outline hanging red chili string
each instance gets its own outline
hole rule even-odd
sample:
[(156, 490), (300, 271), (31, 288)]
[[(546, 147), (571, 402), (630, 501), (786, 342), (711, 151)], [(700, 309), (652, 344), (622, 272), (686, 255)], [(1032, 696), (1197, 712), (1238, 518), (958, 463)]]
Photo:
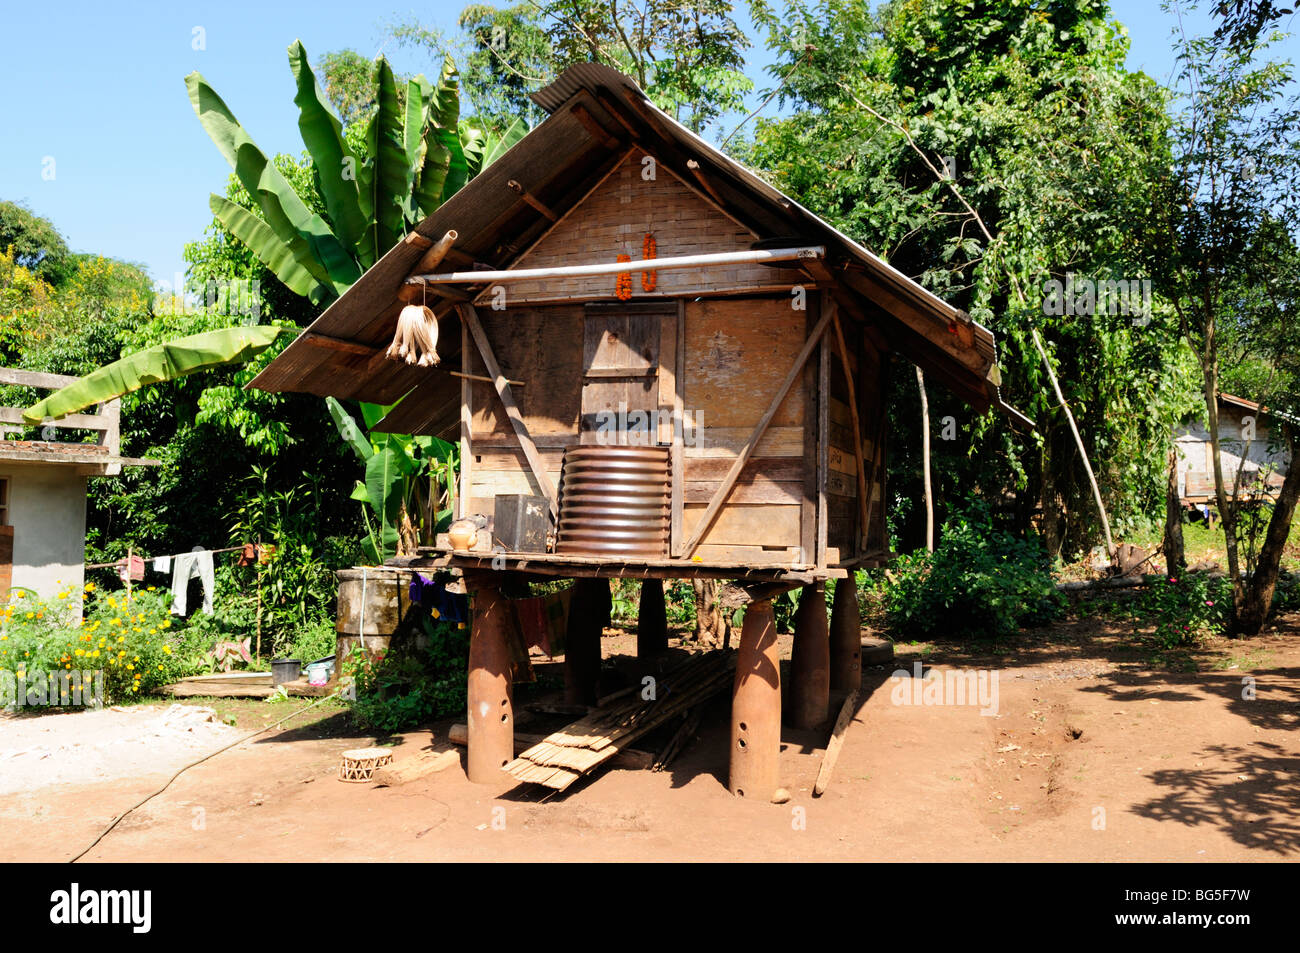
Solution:
[[(616, 285), (616, 296), (619, 300), (626, 301), (632, 297), (632, 281), (631, 272), (621, 272), (617, 274)], [(617, 262), (629, 262), (632, 260), (628, 254), (617, 254)]]
[[(657, 256), (657, 242), (652, 232), (644, 235), (642, 253), (643, 260), (654, 260)], [(654, 292), (657, 286), (657, 272), (653, 270), (641, 272), (641, 284), (644, 292)]]

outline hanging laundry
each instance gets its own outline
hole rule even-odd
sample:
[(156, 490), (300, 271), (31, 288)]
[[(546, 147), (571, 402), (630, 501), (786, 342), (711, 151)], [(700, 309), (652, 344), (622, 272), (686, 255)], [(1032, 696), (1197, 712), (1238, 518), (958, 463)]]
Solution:
[(135, 582), (144, 580), (145, 564), (143, 557), (132, 555), (118, 568), (118, 574), (125, 585), (128, 581)]
[(153, 571), (161, 573), (166, 573), (170, 572), (171, 564), (171, 556), (161, 556), (152, 559), (152, 567)]
[(259, 547), (251, 542), (243, 545), (239, 555), (236, 559), (235, 566), (244, 567), (252, 566), (257, 559)]
[(215, 587), (213, 553), (196, 546), (192, 552), (175, 556), (173, 563), (172, 590), (173, 597), (172, 614), (187, 616), (188, 588), (189, 581), (196, 576), (200, 579), (203, 591), (202, 611), (210, 616), (213, 612), (213, 595)]
[(466, 596), (447, 592), (445, 581), (428, 578), (414, 571), (409, 590), (411, 602), (429, 610), (435, 620), (448, 622), (461, 623), (468, 621), (468, 602)]

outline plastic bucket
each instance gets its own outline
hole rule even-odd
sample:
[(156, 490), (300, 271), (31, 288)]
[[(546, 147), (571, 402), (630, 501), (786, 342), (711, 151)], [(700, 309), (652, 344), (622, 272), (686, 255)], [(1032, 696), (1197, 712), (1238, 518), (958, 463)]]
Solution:
[(288, 682), (296, 681), (301, 676), (301, 659), (283, 659), (281, 660), (273, 660), (271, 664), (272, 672), (272, 684), (276, 686)]

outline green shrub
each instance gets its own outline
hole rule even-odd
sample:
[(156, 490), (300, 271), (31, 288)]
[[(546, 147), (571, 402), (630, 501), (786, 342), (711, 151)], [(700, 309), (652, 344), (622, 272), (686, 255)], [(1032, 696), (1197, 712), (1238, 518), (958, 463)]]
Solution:
[[(29, 673), (98, 670), (104, 673), (104, 701), (115, 704), (197, 672), (198, 647), (181, 627), (176, 627), (170, 614), (171, 592), (150, 587), (135, 589), (129, 598), (124, 591), (102, 591), (92, 583), (79, 592), (68, 586), (47, 601), (22, 590), (13, 591), (10, 602), (0, 610), (0, 671), (11, 671), (20, 680)], [(77, 618), (78, 603), (84, 605), (84, 618)]]
[(1162, 578), (1153, 583), (1135, 602), (1132, 614), (1139, 619), (1155, 620), (1155, 638), (1166, 649), (1193, 643), (1202, 637), (1222, 633), (1228, 626), (1231, 602), (1231, 586), (1226, 578), (1212, 579), (1205, 573), (1187, 573), (1180, 577)]
[(946, 522), (935, 553), (919, 552), (899, 558), (889, 572), (875, 575), (889, 626), (896, 636), (906, 638), (997, 638), (1012, 635), (1022, 626), (1046, 623), (1058, 616), (1064, 603), (1051, 576), (1049, 556), (1037, 539), (1024, 540), (994, 526), (987, 509), (978, 505)]
[(412, 727), (429, 720), (464, 712), (467, 702), (467, 674), (469, 631), (466, 624), (439, 622), (426, 618), (423, 622), (427, 639), (426, 647), (421, 649), (412, 644), (395, 650), (374, 662), (358, 647), (343, 662), (343, 671), (354, 679), (355, 693), (353, 714), (359, 726), (390, 732)]

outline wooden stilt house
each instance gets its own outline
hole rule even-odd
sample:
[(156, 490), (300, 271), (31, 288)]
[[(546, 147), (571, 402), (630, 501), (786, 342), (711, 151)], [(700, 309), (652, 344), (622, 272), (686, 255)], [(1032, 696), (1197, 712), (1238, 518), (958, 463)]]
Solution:
[[(429, 217), (364, 275), (252, 383), (267, 391), (299, 391), (398, 406), (377, 426), (380, 431), (438, 435), (461, 444), (458, 515), (493, 521), (473, 549), (423, 552), (416, 565), (459, 567), (476, 593), (471, 653), (469, 735), (471, 777), (488, 780), (513, 756), (509, 685), (498, 584), (502, 572), (594, 579), (611, 576), (734, 579), (750, 597), (737, 665), (731, 789), (757, 792), (773, 784), (781, 708), (769, 600), (774, 593), (842, 576), (885, 559), (886, 382), (893, 354), (914, 362), (980, 412), (1000, 403), (993, 335), (656, 109), (630, 79), (601, 65), (574, 66), (533, 97), (551, 116)], [(812, 715), (825, 714), (825, 688), (856, 685), (859, 636), (856, 599), (845, 598), (806, 654)], [(427, 304), (437, 318), (439, 365), (418, 367), (386, 356), (404, 307)], [(517, 530), (522, 498), (547, 531), (525, 547)], [(570, 642), (575, 680), (593, 679), (590, 652)], [(573, 612), (582, 612), (584, 588), (578, 587)]]

